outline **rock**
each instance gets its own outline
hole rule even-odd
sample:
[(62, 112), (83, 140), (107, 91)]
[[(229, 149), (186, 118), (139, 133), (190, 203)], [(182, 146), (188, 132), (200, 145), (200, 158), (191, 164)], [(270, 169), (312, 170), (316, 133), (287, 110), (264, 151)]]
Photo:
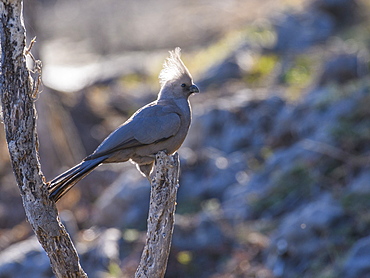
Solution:
[(250, 54), (250, 47), (246, 44), (239, 46), (236, 50), (232, 51), (229, 55), (218, 63), (209, 68), (197, 82), (197, 84), (201, 89), (206, 88), (212, 86), (212, 87), (221, 85), (234, 79), (238, 79), (242, 78), (244, 72), (248, 71), (249, 64), (251, 64), (247, 62), (249, 61), (248, 57)]
[[(85, 271), (89, 272), (89, 277), (95, 278), (104, 277), (100, 274), (109, 272), (109, 266), (113, 263), (118, 264), (120, 252), (119, 248), (122, 237), (122, 233), (118, 229), (111, 228), (104, 230), (89, 229), (83, 232), (82, 241), (77, 242), (76, 247), (79, 253), (81, 260), (81, 264)], [(15, 244), (4, 250), (0, 254), (0, 278), (10, 277), (15, 278), (49, 278), (54, 277), (50, 265), (49, 259), (39, 243), (35, 236)]]
[(239, 79), (242, 75), (242, 71), (240, 67), (237, 62), (235, 55), (232, 54), (228, 57), (219, 63), (210, 68), (205, 74), (203, 78), (197, 83), (200, 88), (205, 88), (211, 85), (213, 86), (220, 85), (227, 81), (231, 79)]
[[(262, 149), (269, 141), (270, 132), (274, 125), (277, 115), (285, 108), (285, 103), (280, 97), (271, 97), (267, 99), (241, 102), (231, 102), (227, 105), (225, 101), (220, 102), (208, 111), (194, 119), (192, 129), (187, 140), (179, 152), (182, 159), (181, 163), (182, 173), (180, 177), (179, 202), (179, 210), (183, 209), (185, 204), (194, 209), (194, 204), (210, 198), (222, 199), (225, 190), (233, 184), (244, 181), (249, 178), (247, 173), (249, 160), (263, 160)], [(198, 136), (192, 137), (191, 133)]]
[(0, 277), (4, 278), (8, 277), (17, 278), (49, 278), (53, 277), (49, 259), (39, 243), (35, 236), (28, 239), (15, 244), (4, 250), (0, 254)]
[(64, 210), (59, 213), (60, 220), (65, 227), (69, 234), (72, 239), (75, 240), (77, 237), (79, 229), (78, 226), (75, 216), (72, 211), (68, 210)]
[[(14, 174), (9, 170), (10, 173), (1, 177), (1, 184), (0, 207), (0, 229), (5, 229), (13, 227), (18, 224), (25, 220), (25, 216), (21, 198), (19, 196), (19, 189), (14, 184)], [(3, 167), (5, 172), (6, 167)], [(4, 143), (5, 147), (6, 145), (5, 141)]]
[[(178, 194), (179, 209), (185, 204), (194, 200), (197, 201), (214, 198), (221, 199), (224, 192), (230, 184), (237, 182), (238, 176), (242, 174), (247, 169), (246, 160), (246, 155), (242, 152), (236, 152), (228, 155), (214, 148), (208, 148), (199, 152), (197, 162), (195, 165), (186, 165), (186, 160), (184, 161), (182, 170), (183, 172), (180, 178), (180, 186)], [(197, 184), (200, 186), (193, 186)]]
[(277, 39), (275, 44), (272, 48), (273, 51), (284, 54), (289, 54), (300, 53), (317, 44), (326, 41), (329, 37), (333, 35), (338, 27), (347, 26), (346, 24), (355, 22), (358, 17), (358, 10), (356, 1), (352, 0), (317, 0), (306, 7), (306, 12), (298, 14), (289, 13), (275, 22), (275, 28), (277, 35)]
[[(271, 148), (271, 155), (267, 158), (262, 167), (256, 172), (243, 184), (235, 183), (227, 187), (222, 199), (222, 207), (229, 220), (238, 220), (254, 219), (260, 217), (272, 218), (296, 209), (296, 204), (309, 201), (321, 192), (316, 184), (325, 183), (323, 176), (328, 175), (343, 162), (340, 152), (340, 140), (344, 140), (342, 134), (350, 136), (349, 130), (354, 129), (354, 134), (359, 134), (359, 124), (365, 116), (361, 112), (358, 119), (352, 117), (348, 124), (342, 124), (349, 115), (354, 115), (352, 111), (360, 111), (359, 106), (365, 106), (364, 95), (361, 91), (354, 93), (349, 97), (339, 97), (327, 89), (314, 89), (296, 106), (285, 105), (275, 113), (275, 117), (270, 118), (269, 132), (251, 133), (249, 139), (260, 134), (265, 136), (260, 141)], [(365, 140), (367, 132), (363, 129), (363, 136), (355, 136), (350, 140)], [(249, 153), (253, 148), (246, 148)]]
[(90, 229), (83, 232), (83, 238), (88, 239), (88, 242), (83, 243), (79, 243), (78, 249), (80, 254), (81, 262), (82, 267), (89, 273), (89, 277), (96, 278), (103, 277), (102, 273), (109, 273), (109, 267), (113, 264), (119, 264), (120, 260), (120, 242), (122, 238), (122, 233), (118, 229), (112, 228), (104, 230), (98, 230)]
[(224, 99), (217, 103), (205, 113), (194, 119), (191, 131), (202, 131), (197, 133), (197, 137), (191, 137), (187, 140), (185, 145), (193, 149), (204, 148), (215, 148), (227, 154), (242, 150), (255, 153), (258, 153), (265, 143), (268, 138), (269, 133), (275, 123), (275, 118), (281, 111), (285, 105), (285, 101), (276, 96), (261, 100), (243, 101), (232, 102)]
[[(370, 176), (367, 167), (360, 170), (357, 176), (353, 177), (349, 182), (344, 190), (340, 196), (340, 199), (343, 207), (352, 220), (352, 230), (356, 232), (359, 235), (366, 235), (370, 227), (370, 223), (367, 212), (369, 208), (370, 188), (369, 180)], [(352, 234), (348, 235), (352, 238)]]
[(355, 194), (361, 195), (362, 194), (370, 195), (370, 182), (369, 184), (370, 178), (370, 172), (365, 170), (366, 171), (363, 171), (354, 179), (350, 185), (349, 190), (350, 193)]
[(176, 215), (176, 218), (170, 257), (167, 270), (168, 277), (194, 277), (194, 276), (203, 278), (208, 277), (212, 277), (212, 274), (218, 273), (219, 269), (217, 267), (230, 253), (232, 244), (232, 240), (226, 236), (221, 227), (222, 222), (218, 214), (217, 209), (211, 213), (200, 213), (194, 217), (189, 217)]
[(370, 236), (362, 238), (355, 243), (352, 247), (348, 253), (348, 255), (343, 267), (342, 272), (340, 277), (351, 278), (356, 278), (361, 277), (363, 278), (370, 277), (370, 267), (369, 263), (370, 259)]
[(286, 216), (282, 221), (272, 238), (271, 244), (268, 253), (267, 265), (273, 270), (276, 277), (296, 277), (302, 275), (314, 262), (324, 264), (326, 260), (330, 258), (329, 249), (330, 245), (334, 244), (342, 240), (341, 236), (335, 233), (335, 229), (342, 225), (346, 225), (344, 221), (345, 217), (344, 212), (339, 203), (329, 194), (322, 194), (317, 200), (297, 209)]
[(96, 212), (92, 222), (96, 225), (106, 227), (128, 228), (145, 229), (146, 225), (146, 220), (149, 206), (150, 192), (150, 182), (145, 178), (131, 165), (127, 165), (124, 169), (122, 175), (108, 188), (104, 192), (94, 205), (94, 209)]
[(357, 4), (355, 0), (315, 0), (311, 5), (310, 10), (318, 10), (327, 13), (331, 15), (335, 18), (337, 25), (342, 26), (349, 24), (347, 23), (352, 23), (357, 20), (356, 16), (358, 15), (358, 8)]
[(263, 217), (269, 219), (279, 216), (296, 208), (297, 204), (306, 202), (311, 199), (314, 193), (313, 191), (314, 179), (306, 163), (314, 163), (320, 160), (320, 155), (307, 151), (297, 144), (285, 150), (276, 151), (265, 163), (262, 169), (243, 184), (235, 184), (229, 187), (225, 192), (223, 198), (222, 207), (227, 218), (234, 221), (249, 220)]
[(367, 64), (369, 59), (368, 59), (363, 55), (360, 57), (357, 53), (353, 54), (344, 54), (346, 53), (336, 55), (327, 61), (325, 63), (321, 74), (318, 81), (318, 85), (321, 86), (328, 83), (336, 83), (343, 84), (354, 79), (360, 78), (364, 76), (368, 73), (368, 68)]
[[(269, 144), (274, 148), (288, 147), (304, 139), (308, 138), (322, 142), (333, 144), (336, 140), (330, 131), (334, 130), (340, 123), (341, 118), (350, 114), (358, 105), (358, 98), (360, 94), (356, 93), (354, 97), (348, 97), (340, 98), (335, 92), (331, 92), (328, 88), (316, 88), (304, 97), (302, 101), (294, 106), (287, 105), (276, 115), (274, 123), (270, 132)], [(320, 125), (316, 124), (320, 121)]]
[(177, 215), (176, 220), (173, 237), (173, 242), (172, 246), (176, 249), (181, 250), (189, 250), (195, 252), (203, 252), (207, 253), (220, 252), (224, 250), (228, 242), (227, 238), (222, 231), (217, 222), (217, 217), (205, 213), (201, 213), (195, 217), (191, 218), (186, 217)]
[(293, 14), (288, 14), (275, 23), (275, 27), (277, 38), (275, 45), (272, 47), (272, 51), (280, 53), (299, 53), (316, 44), (324, 42), (327, 39), (334, 33), (335, 26), (335, 22), (332, 16), (326, 13), (317, 11), (313, 13)]

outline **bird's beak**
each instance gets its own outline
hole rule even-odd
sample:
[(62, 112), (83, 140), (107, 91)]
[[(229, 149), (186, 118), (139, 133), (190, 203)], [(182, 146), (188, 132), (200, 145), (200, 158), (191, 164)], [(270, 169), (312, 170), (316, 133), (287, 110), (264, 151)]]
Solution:
[(192, 85), (189, 87), (189, 91), (192, 93), (199, 93), (200, 92), (198, 87), (196, 85)]

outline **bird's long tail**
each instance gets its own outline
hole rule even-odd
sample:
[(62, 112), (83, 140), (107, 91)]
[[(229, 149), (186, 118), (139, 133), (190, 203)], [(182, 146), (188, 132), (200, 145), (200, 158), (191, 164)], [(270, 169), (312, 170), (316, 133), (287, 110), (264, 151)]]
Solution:
[(89, 160), (85, 160), (63, 173), (55, 178), (49, 182), (48, 191), (49, 189), (49, 198), (56, 202), (68, 192), (76, 183), (82, 179), (102, 163), (105, 158), (101, 157), (95, 159)]

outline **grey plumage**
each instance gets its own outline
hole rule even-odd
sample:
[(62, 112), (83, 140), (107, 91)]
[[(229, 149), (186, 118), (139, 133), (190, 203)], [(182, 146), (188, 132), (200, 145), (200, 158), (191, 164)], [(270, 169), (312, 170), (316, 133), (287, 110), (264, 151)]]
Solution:
[(166, 60), (159, 76), (161, 87), (157, 100), (141, 108), (135, 113), (123, 124), (110, 134), (97, 148), (93, 153), (85, 158), (82, 162), (50, 181), (48, 187), (50, 194), (50, 198), (57, 202), (74, 185), (102, 163), (111, 163), (124, 162), (130, 160), (135, 163), (143, 174), (148, 177), (152, 169), (156, 152), (163, 150), (170, 154), (176, 152), (183, 142), (187, 134), (191, 121), (191, 110), (188, 98), (191, 94), (200, 92), (193, 82), (192, 77), (188, 70), (181, 60), (180, 55), (180, 48), (176, 48), (174, 51), (170, 51), (170, 56)]

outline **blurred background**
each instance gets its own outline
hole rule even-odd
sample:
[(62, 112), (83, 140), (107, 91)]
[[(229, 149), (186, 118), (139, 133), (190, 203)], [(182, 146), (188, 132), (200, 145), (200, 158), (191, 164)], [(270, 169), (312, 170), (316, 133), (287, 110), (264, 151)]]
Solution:
[[(168, 51), (179, 45), (183, 51), (183, 59), (201, 90), (200, 94), (191, 97), (193, 121), (187, 140), (179, 151), (181, 159), (181, 175), (174, 236), (166, 277), (206, 277), (219, 278), (254, 277), (262, 278), (283, 277), (342, 277), (349, 278), (370, 277), (370, 89), (369, 66), (370, 34), (370, 3), (366, 0), (221, 0), (156, 0), (125, 1), (113, 0), (26, 0), (24, 15), (28, 38), (38, 37), (32, 53), (43, 62), (43, 86), (37, 102), (41, 165), (47, 181), (76, 164), (93, 151), (104, 138), (141, 106), (155, 99), (159, 88), (157, 77)], [(133, 277), (144, 245), (150, 186), (131, 163), (101, 166), (77, 185), (58, 204), (60, 215), (77, 247), (84, 270), (93, 278)], [(47, 257), (35, 238), (27, 222), (9, 161), (3, 129), (0, 129), (0, 277), (53, 277)]]

